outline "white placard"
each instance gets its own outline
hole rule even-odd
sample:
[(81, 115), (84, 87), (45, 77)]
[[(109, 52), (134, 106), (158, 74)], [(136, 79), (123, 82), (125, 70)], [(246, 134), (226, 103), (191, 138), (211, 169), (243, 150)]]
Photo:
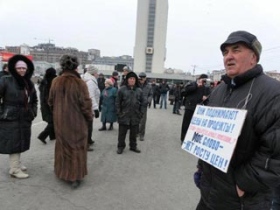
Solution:
[(190, 153), (215, 167), (224, 172), (227, 172), (229, 164), (239, 136), (244, 123), (247, 112), (247, 110), (244, 110), (228, 108), (214, 107), (197, 105), (189, 127), (183, 143), (181, 148)]

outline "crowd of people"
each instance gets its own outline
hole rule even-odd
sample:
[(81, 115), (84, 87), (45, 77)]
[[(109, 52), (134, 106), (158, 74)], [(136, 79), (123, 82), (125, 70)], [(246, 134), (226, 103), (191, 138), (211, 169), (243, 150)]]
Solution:
[[(56, 70), (52, 68), (47, 69), (44, 77), (39, 86), (42, 118), (47, 124), (44, 130), (39, 134), (38, 139), (46, 145), (46, 139), (56, 140), (55, 149), (54, 172), (59, 179), (70, 182), (73, 188), (78, 187), (87, 173), (87, 151), (93, 151), (92, 129), (94, 118), (100, 118), (102, 125), (99, 131), (114, 130), (113, 124), (119, 122), (118, 131), (117, 154), (122, 154), (126, 146), (126, 135), (129, 130), (129, 148), (132, 152), (141, 153), (137, 145), (137, 136), (141, 142), (145, 140), (146, 125), (148, 109), (152, 106), (167, 109), (167, 96), (173, 108), (173, 114), (181, 115), (180, 110), (183, 105), (185, 109), (182, 124), (180, 140), (183, 143), (197, 105), (242, 109), (248, 112), (227, 172), (221, 171), (210, 164), (199, 159), (194, 176), (194, 182), (202, 194), (196, 210), (272, 210), (279, 210), (280, 162), (280, 83), (264, 74), (263, 69), (259, 63), (262, 47), (256, 36), (246, 31), (237, 31), (230, 34), (220, 47), (223, 57), (226, 73), (222, 78), (222, 82), (215, 87), (206, 85), (208, 76), (202, 73), (196, 81), (185, 84), (179, 82), (171, 87), (163, 80), (158, 86), (155, 81), (148, 83), (146, 72), (142, 72), (138, 75), (128, 67), (124, 67), (121, 81), (119, 82), (119, 73), (114, 71), (111, 77), (106, 79), (102, 73), (98, 74), (98, 70), (90, 66), (81, 76), (78, 72), (79, 63), (77, 57), (70, 55), (61, 56), (60, 65), (62, 70), (58, 77)], [(23, 55), (14, 55), (2, 69), (0, 82), (0, 153), (9, 155), (10, 168), (9, 173), (13, 177), (21, 179), (28, 178), (27, 167), (23, 165), (20, 158), (21, 154), (30, 149), (31, 127), (32, 122), (37, 115), (38, 98), (34, 85), (31, 79), (34, 69), (33, 62)], [(109, 124), (108, 130), (105, 124)]]

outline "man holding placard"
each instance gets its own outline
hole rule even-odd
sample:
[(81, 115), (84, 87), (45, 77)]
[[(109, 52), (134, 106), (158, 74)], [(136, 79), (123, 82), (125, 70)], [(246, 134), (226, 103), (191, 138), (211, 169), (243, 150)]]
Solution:
[[(201, 198), (196, 209), (199, 210), (270, 210), (273, 189), (280, 184), (280, 82), (265, 75), (263, 71), (262, 66), (258, 64), (260, 57), (262, 47), (256, 36), (246, 31), (237, 31), (230, 34), (227, 39), (220, 47), (223, 55), (223, 60), (226, 71), (226, 75), (223, 82), (212, 91), (207, 106), (225, 108), (233, 108), (237, 110), (247, 110), (246, 117), (231, 158), (227, 170), (220, 170), (219, 162), (224, 164), (221, 158), (211, 162), (204, 161), (209, 155), (207, 152), (199, 153), (204, 160), (199, 159), (198, 166), (199, 170), (196, 174), (195, 180), (201, 192)], [(198, 128), (192, 140), (196, 143), (204, 144), (213, 150), (222, 150), (221, 144), (228, 139), (217, 132), (230, 132), (234, 127), (233, 121), (237, 112), (233, 110), (221, 110), (219, 109), (207, 110), (207, 115), (202, 108), (199, 112), (210, 119), (192, 119), (186, 138), (191, 128), (195, 128), (195, 125), (204, 125), (205, 129)], [(215, 137), (222, 136), (221, 141), (200, 139), (205, 134)], [(209, 123), (212, 116), (220, 117), (221, 122), (215, 121)], [(186, 145), (187, 138), (185, 140), (182, 149), (191, 148), (192, 145)], [(196, 175), (201, 173), (201, 177)], [(203, 134), (199, 133), (202, 129)], [(209, 129), (213, 129), (210, 133)]]

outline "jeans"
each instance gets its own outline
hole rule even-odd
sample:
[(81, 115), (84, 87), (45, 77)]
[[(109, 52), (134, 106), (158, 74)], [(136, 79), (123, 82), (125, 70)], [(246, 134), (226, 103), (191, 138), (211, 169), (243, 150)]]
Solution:
[(167, 106), (167, 94), (165, 93), (166, 94), (161, 94), (160, 99), (160, 107), (161, 109), (164, 102), (164, 107), (166, 110)]
[(175, 100), (173, 107), (173, 113), (179, 114), (180, 102), (179, 100)]

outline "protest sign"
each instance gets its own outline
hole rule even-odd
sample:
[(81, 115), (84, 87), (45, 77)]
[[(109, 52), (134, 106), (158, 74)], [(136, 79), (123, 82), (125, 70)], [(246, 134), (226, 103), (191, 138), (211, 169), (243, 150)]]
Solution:
[(244, 110), (228, 108), (214, 107), (197, 105), (189, 127), (183, 143), (181, 148), (192, 154), (222, 171), (227, 172), (229, 164), (239, 136), (244, 123), (245, 118), (248, 110)]

